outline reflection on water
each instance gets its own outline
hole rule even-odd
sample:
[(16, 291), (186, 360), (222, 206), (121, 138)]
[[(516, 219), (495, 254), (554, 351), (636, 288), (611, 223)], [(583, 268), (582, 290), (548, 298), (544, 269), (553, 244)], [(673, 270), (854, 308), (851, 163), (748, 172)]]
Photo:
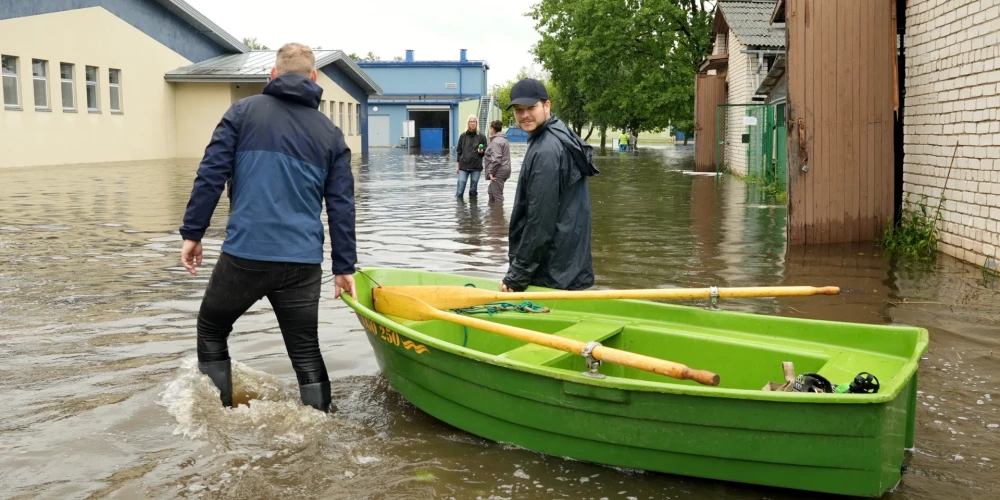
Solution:
[[(198, 374), (194, 361), (194, 324), (200, 298), (224, 236), (225, 196), (206, 238), (206, 263), (198, 277), (188, 276), (178, 264), (180, 221), (193, 180), (196, 161), (174, 161), (0, 170), (0, 436), (0, 494), (15, 498), (189, 497), (277, 498), (295, 495), (313, 498), (802, 498), (799, 493), (602, 467), (529, 452), (470, 436), (424, 415), (399, 397), (379, 375), (366, 338), (353, 315), (325, 287), (320, 315), (322, 344), (340, 412), (329, 419), (299, 405), (295, 378), (269, 305), (263, 300), (238, 322), (231, 338), (236, 389), (250, 405), (223, 412), (208, 380)], [(917, 439), (903, 483), (888, 498), (987, 498), (1000, 488), (995, 467), (1000, 458), (998, 291), (976, 268), (943, 257), (932, 269), (906, 269), (889, 262), (870, 244), (787, 249), (784, 242), (785, 210), (738, 180), (687, 175), (693, 168), (692, 147), (643, 148), (638, 154), (598, 152), (596, 162), (602, 174), (591, 181), (594, 262), (599, 288), (835, 284), (846, 291), (834, 297), (722, 301), (723, 308), (809, 318), (920, 325), (931, 330), (931, 347), (921, 367)], [(455, 200), (453, 162), (447, 156), (419, 156), (380, 151), (355, 164), (360, 265), (423, 269), (499, 278), (506, 271), (508, 222), (524, 145), (512, 145), (514, 174), (507, 186), (506, 207), (488, 206), (483, 179), (480, 200)]]

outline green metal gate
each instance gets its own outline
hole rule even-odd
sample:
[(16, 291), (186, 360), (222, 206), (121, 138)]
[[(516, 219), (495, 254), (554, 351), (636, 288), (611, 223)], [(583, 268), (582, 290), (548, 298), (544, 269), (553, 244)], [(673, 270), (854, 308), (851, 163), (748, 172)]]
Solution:
[[(740, 132), (740, 140), (746, 146), (747, 168), (747, 178), (754, 181), (785, 186), (786, 143), (784, 127), (776, 127), (776, 116), (784, 117), (784, 104), (780, 105), (780, 109), (776, 110), (775, 106), (753, 103), (755, 104), (722, 104), (717, 107), (717, 128), (720, 132), (718, 137), (716, 156), (720, 159), (724, 158), (722, 149), (729, 137), (728, 130), (735, 126)], [(743, 113), (728, 113), (729, 108), (741, 108)], [(738, 115), (742, 121), (730, 118)], [(776, 132), (781, 135), (776, 137)], [(726, 164), (730, 159), (726, 158)], [(776, 152), (778, 157), (776, 162)]]

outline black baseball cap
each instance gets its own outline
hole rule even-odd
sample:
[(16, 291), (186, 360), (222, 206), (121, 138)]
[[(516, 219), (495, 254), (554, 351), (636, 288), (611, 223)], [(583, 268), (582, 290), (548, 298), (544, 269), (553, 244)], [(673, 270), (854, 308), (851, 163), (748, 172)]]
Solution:
[(543, 82), (533, 79), (527, 78), (519, 81), (513, 86), (510, 92), (511, 103), (507, 107), (508, 110), (514, 105), (519, 105), (532, 106), (540, 100), (550, 100)]

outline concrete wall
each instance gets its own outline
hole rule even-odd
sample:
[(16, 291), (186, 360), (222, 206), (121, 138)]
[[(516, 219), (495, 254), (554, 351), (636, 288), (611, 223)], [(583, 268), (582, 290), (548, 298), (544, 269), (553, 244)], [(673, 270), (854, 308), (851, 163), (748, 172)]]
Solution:
[[(0, 109), (0, 166), (26, 166), (136, 160), (173, 157), (175, 153), (174, 93), (163, 77), (165, 71), (192, 63), (104, 9), (96, 7), (4, 20), (0, 21), (0, 53), (18, 57), (21, 110)], [(48, 60), (50, 111), (35, 111), (30, 64), (33, 58)], [(60, 76), (60, 62), (75, 64), (76, 113), (63, 111)], [(100, 113), (88, 113), (86, 105), (85, 69), (87, 65), (99, 67)], [(122, 114), (110, 113), (109, 67), (122, 70)]]
[[(461, 66), (456, 61), (455, 66), (434, 67), (428, 66), (406, 66), (402, 63), (376, 64), (357, 63), (381, 87), (385, 95), (414, 95), (429, 94), (433, 95), (478, 96), (486, 94), (486, 70), (481, 66), (466, 65)], [(457, 88), (452, 89), (446, 88), (446, 83), (455, 83)]]
[[(914, 201), (927, 194), (929, 207), (937, 207), (943, 193), (945, 200), (942, 213), (940, 251), (980, 266), (989, 258), (995, 258), (1000, 241), (1000, 93), (1000, 7), (997, 3), (968, 0), (910, 0), (906, 12), (906, 104), (904, 116), (904, 195)], [(959, 146), (950, 179), (947, 172), (957, 142)]]
[[(201, 158), (214, 130), (224, 114), (233, 103), (240, 99), (262, 93), (265, 83), (175, 83), (176, 117), (177, 156), (183, 158)], [(320, 71), (317, 82), (323, 89), (322, 99), (325, 103), (324, 115), (330, 117), (330, 104), (334, 106), (333, 120), (335, 125), (340, 126), (344, 133), (346, 141), (353, 154), (362, 154), (362, 134), (358, 131), (357, 118), (348, 126), (348, 120), (359, 108), (356, 100), (324, 74)], [(344, 125), (339, 124), (339, 104), (345, 102)], [(346, 104), (354, 105), (354, 110), (349, 115)]]
[(228, 83), (175, 83), (176, 117), (176, 156), (182, 158), (202, 158), (214, 130), (232, 103), (232, 91)]
[[(389, 130), (390, 146), (395, 148), (399, 143), (399, 139), (403, 134), (402, 124), (407, 118), (407, 112), (406, 105), (398, 104), (369, 104), (369, 117), (378, 115), (389, 116), (389, 121), (390, 125)], [(377, 112), (372, 110), (375, 107), (379, 108)]]
[[(361, 110), (366, 110), (366, 105), (359, 106), (359, 100), (351, 95), (347, 91), (332, 80), (325, 72), (321, 71), (318, 76), (317, 83), (324, 89), (322, 99), (337, 105), (337, 119), (333, 122), (343, 131), (348, 146), (355, 155), (363, 153), (362, 144), (363, 131), (367, 128), (367, 120), (362, 124), (363, 128), (359, 130), (357, 114)], [(344, 123), (339, 122), (339, 103), (345, 103), (350, 105), (353, 111), (349, 112), (346, 104), (343, 117)], [(346, 123), (351, 119), (353, 123)], [(367, 112), (363, 116), (367, 118)]]
[[(156, 1), (148, 0), (1, 0), (0, 5), (0, 20), (27, 17), (88, 8), (101, 7), (193, 63), (230, 53), (186, 22), (170, 12)], [(69, 35), (74, 42), (80, 37), (75, 37), (64, 31), (49, 31), (53, 39)], [(83, 35), (87, 36), (97, 31), (89, 30)], [(82, 29), (86, 26), (82, 25), (77, 29)]]
[[(727, 74), (728, 91), (727, 104), (739, 104), (750, 103), (753, 93), (751, 77), (748, 67), (748, 55), (740, 53), (747, 48), (731, 30), (727, 42), (729, 58)], [(746, 131), (747, 127), (743, 124), (743, 119), (746, 114), (746, 109), (741, 107), (729, 107), (726, 111), (726, 144), (724, 148), (723, 159), (724, 165), (734, 173), (743, 176), (747, 175), (747, 144), (742, 143), (742, 136)]]

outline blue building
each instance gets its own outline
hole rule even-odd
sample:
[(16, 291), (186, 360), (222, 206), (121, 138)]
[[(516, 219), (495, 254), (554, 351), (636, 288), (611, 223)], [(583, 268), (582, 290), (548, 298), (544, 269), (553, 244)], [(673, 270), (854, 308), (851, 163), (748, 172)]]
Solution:
[(416, 61), (413, 50), (407, 50), (404, 61), (357, 61), (358, 65), (380, 86), (384, 93), (368, 98), (367, 138), (370, 147), (407, 147), (404, 129), (405, 122), (414, 121), (414, 137), (408, 140), (408, 147), (429, 150), (442, 150), (456, 147), (459, 135), (465, 130), (466, 117), (473, 114), (479, 117), (479, 129), (484, 132), (489, 122), (500, 118), (502, 114), (494, 98), (487, 90), (487, 75), (489, 68), (488, 62), (468, 60), (466, 50), (461, 48), (459, 60), (445, 61)]

